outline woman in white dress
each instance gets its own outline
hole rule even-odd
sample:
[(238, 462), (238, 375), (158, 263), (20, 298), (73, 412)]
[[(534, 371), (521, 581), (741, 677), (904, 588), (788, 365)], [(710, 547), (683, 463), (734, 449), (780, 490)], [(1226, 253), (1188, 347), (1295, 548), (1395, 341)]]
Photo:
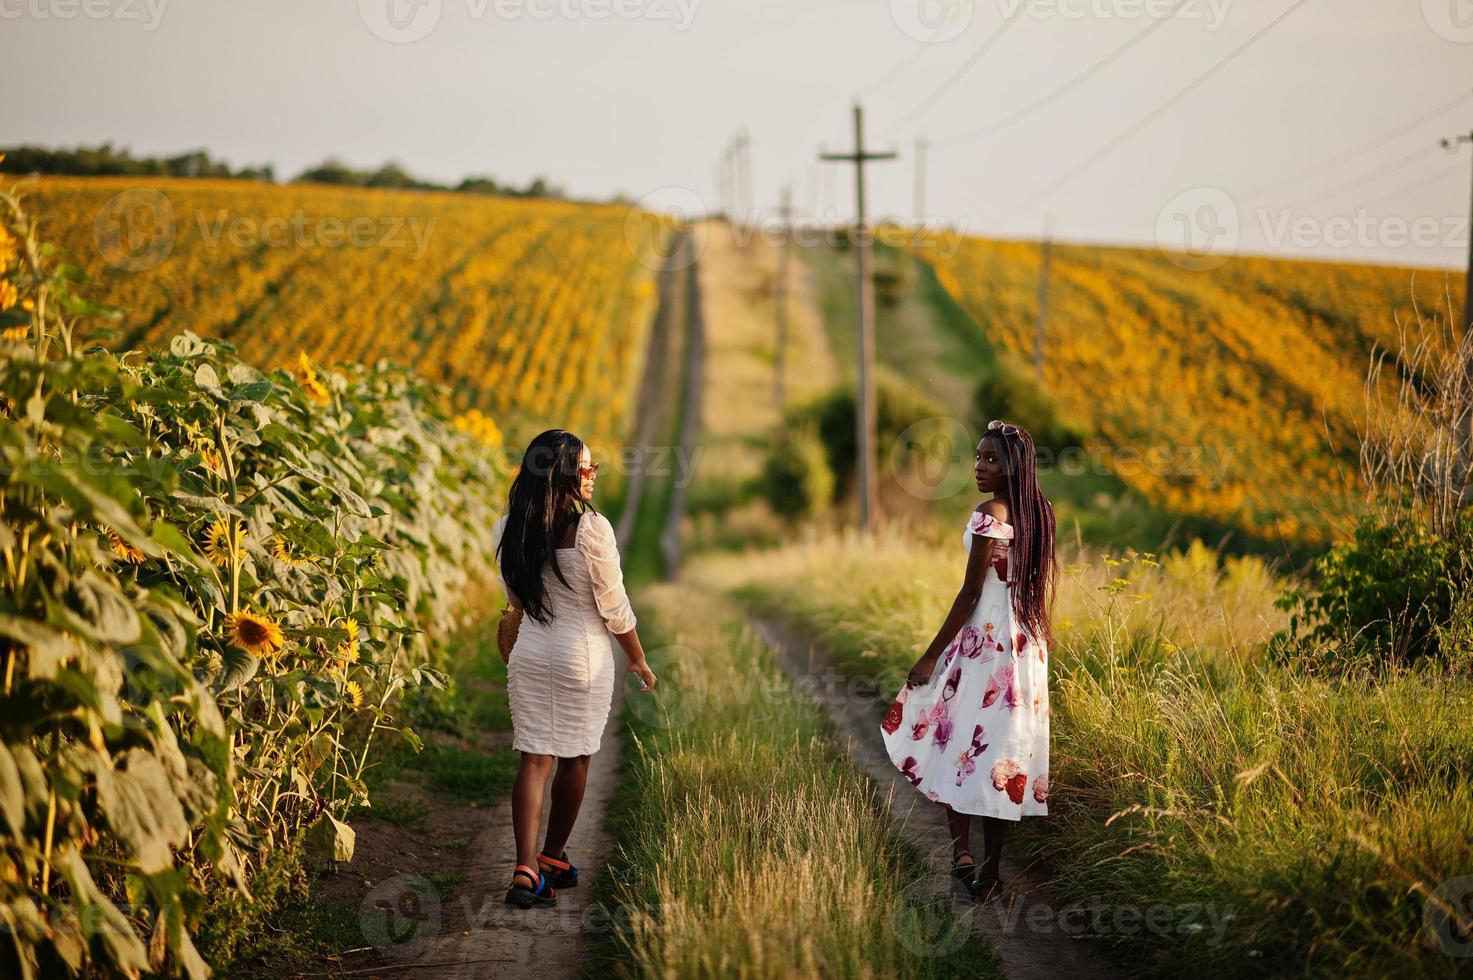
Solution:
[[(522, 753), (511, 800), (518, 861), (505, 901), (521, 908), (555, 906), (555, 888), (576, 886), (578, 873), (564, 849), (578, 815), (586, 783), (590, 755), (598, 750), (611, 705), (615, 671), (615, 638), (646, 692), (656, 684), (635, 629), (636, 621), (624, 585), (613, 527), (591, 504), (597, 469), (585, 444), (569, 431), (555, 429), (543, 432), (530, 443), (509, 492), (507, 513), (498, 520), (492, 535), (500, 576), (510, 604), (525, 612), (507, 663), (509, 701), (513, 727), (513, 749)], [(554, 770), (551, 807), (543, 849), (536, 851), (543, 795)]]
[[(994, 419), (977, 445), (974, 472), (978, 491), (993, 494), (970, 514), (962, 542), (969, 555), (962, 586), (943, 624), (884, 717), (881, 728), (888, 755), (915, 788), (943, 808), (953, 842), (953, 872), (975, 896), (991, 897), (1001, 892), (1000, 860), (1007, 827), (1024, 816), (1046, 816), (1049, 791), (1049, 706), (1046, 658), (1052, 641), (1048, 612), (1056, 577), (1053, 507), (1037, 485), (1033, 440), (1022, 427)], [(985, 859), (978, 867), (970, 853), (971, 817), (981, 816)]]

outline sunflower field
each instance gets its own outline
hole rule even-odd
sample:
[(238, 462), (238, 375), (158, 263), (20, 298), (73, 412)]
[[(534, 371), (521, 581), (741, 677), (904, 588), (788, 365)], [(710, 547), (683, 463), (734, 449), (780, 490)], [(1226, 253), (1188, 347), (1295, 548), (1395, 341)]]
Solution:
[[(85, 343), (86, 322), (107, 311), (79, 297), (80, 271), (59, 261), (16, 195), (0, 193), (0, 578), (0, 976), (29, 978), (83, 973), (210, 975), (192, 939), (210, 895), (244, 893), (272, 849), (302, 833), (338, 861), (352, 857), (353, 831), (339, 818), (367, 797), (362, 775), (374, 738), (418, 739), (393, 721), (397, 700), (411, 689), (445, 683), (432, 658), (432, 640), (457, 624), (467, 583), (486, 572), (495, 499), (503, 486), (493, 424), (482, 414), (444, 415), (443, 393), (388, 363), (330, 369), (302, 351), (285, 368), (257, 369), (230, 347), (185, 331), (139, 355)], [(302, 335), (261, 322), (240, 340), (279, 353)], [(369, 354), (390, 350), (391, 334), (380, 334)], [(151, 314), (150, 342), (169, 318)], [(158, 295), (132, 280), (132, 299)]]
[(596, 443), (614, 442), (627, 430), (639, 360), (656, 299), (654, 281), (670, 229), (663, 219), (628, 207), (463, 194), (201, 179), (44, 177), (28, 193), (43, 228), (96, 285), (96, 295), (123, 312), (109, 345), (118, 350), (148, 347), (183, 330), (231, 342), (246, 359), (266, 367), (291, 366), (303, 351), (313, 359), (372, 361), (385, 356), (448, 388), (458, 410), (475, 409), (516, 428), (554, 420)]
[[(1312, 546), (1327, 544), (1359, 499), (1356, 435), (1366, 410), (1365, 379), (1374, 349), (1396, 350), (1399, 327), (1448, 318), (1448, 310), (1462, 310), (1461, 278), (1436, 270), (1239, 257), (1207, 270), (1185, 257), (1138, 249), (1055, 245), (1053, 250), (1040, 388), (1068, 427), (1095, 439), (1106, 466), (1154, 503), (1177, 513), (1205, 516), (1264, 540), (1285, 540)], [(1032, 377), (1041, 253), (1034, 243), (967, 239), (945, 259), (939, 239), (915, 248), (932, 266), (942, 287), (972, 316), (1015, 374)]]

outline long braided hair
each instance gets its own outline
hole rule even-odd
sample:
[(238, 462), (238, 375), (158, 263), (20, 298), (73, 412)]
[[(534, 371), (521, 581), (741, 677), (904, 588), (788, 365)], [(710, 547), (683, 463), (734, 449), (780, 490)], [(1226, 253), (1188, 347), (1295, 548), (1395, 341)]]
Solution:
[(550, 429), (536, 436), (528, 446), (508, 493), (507, 522), (496, 555), (506, 584), (522, 601), (526, 614), (545, 626), (552, 618), (541, 573), (548, 562), (563, 585), (571, 588), (557, 562), (555, 553), (558, 543), (569, 524), (594, 508), (579, 495), (579, 468), (584, 442), (572, 433), (562, 429)]
[(1031, 435), (1022, 426), (993, 421), (983, 437), (996, 441), (1005, 474), (1004, 496), (1014, 533), (1009, 553), (1009, 579), (1013, 609), (1029, 632), (1051, 644), (1053, 639), (1048, 607), (1054, 598), (1057, 586), (1057, 572), (1055, 552), (1055, 518), (1053, 506), (1038, 486), (1035, 449)]

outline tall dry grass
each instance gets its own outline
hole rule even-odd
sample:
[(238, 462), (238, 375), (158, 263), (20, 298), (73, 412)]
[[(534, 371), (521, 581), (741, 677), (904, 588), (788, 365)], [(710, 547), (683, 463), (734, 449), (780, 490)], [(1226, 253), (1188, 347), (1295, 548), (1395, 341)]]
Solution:
[[(1153, 973), (1176, 974), (1209, 969), (1215, 975), (1439, 976), (1456, 973), (1458, 936), (1445, 916), (1460, 916), (1456, 878), (1473, 873), (1473, 716), (1467, 684), (1412, 672), (1385, 672), (1334, 681), (1268, 662), (1260, 645), (1283, 621), (1270, 602), (1280, 587), (1262, 563), (1250, 558), (1219, 561), (1198, 546), (1170, 556), (1070, 554), (1054, 612), (1059, 635), (1050, 656), (1052, 792), (1049, 818), (1025, 822), (1017, 844), (1047, 864), (1064, 899), (1142, 911), (1169, 909), (1171, 929), (1099, 930), (1110, 942), (1127, 945)], [(812, 536), (781, 551), (711, 558), (690, 569), (706, 586), (734, 591), (759, 609), (815, 628), (848, 672), (876, 675), (895, 686), (932, 636), (961, 581), (961, 549), (916, 547), (898, 536)]]

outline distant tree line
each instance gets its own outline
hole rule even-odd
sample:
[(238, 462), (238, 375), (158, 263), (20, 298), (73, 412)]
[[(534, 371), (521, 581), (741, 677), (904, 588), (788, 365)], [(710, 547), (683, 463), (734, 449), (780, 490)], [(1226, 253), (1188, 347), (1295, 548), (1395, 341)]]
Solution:
[[(277, 182), (274, 167), (269, 164), (235, 169), (223, 161), (214, 159), (203, 149), (166, 157), (135, 157), (128, 148), (116, 149), (110, 141), (95, 147), (80, 146), (73, 149), (55, 149), (27, 145), (0, 149), (6, 157), (0, 167), (4, 172), (84, 176), (162, 176), (188, 178), (220, 178)], [(523, 189), (484, 176), (467, 177), (454, 186), (417, 179), (393, 161), (373, 170), (355, 170), (336, 158), (330, 158), (296, 176), (293, 182), (399, 189), (436, 190), (523, 197), (565, 197), (563, 191), (548, 184), (544, 177), (535, 178)]]

